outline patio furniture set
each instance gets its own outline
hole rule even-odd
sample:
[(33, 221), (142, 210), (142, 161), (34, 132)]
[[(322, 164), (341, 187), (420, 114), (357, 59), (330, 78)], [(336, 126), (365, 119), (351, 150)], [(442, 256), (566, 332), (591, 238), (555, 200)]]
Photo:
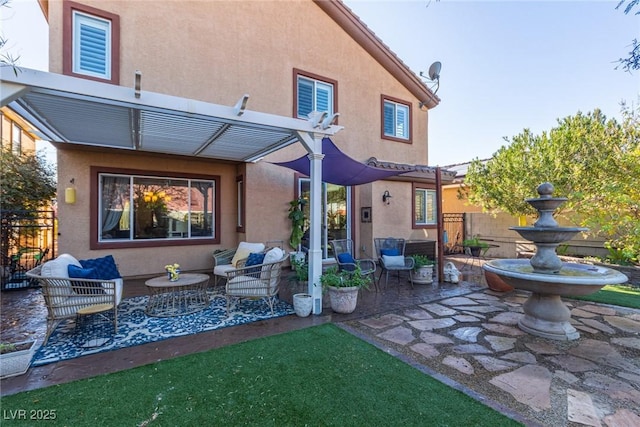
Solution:
[[(76, 319), (76, 327), (95, 327), (109, 321), (113, 326), (113, 335), (118, 332), (118, 306), (122, 300), (123, 281), (112, 256), (86, 260), (79, 260), (69, 254), (64, 254), (32, 269), (25, 274), (40, 283), (47, 309), (47, 329), (43, 345), (47, 344), (49, 337), (63, 319)], [(278, 292), (282, 265), (288, 257), (281, 248), (262, 245), (262, 249), (257, 253), (250, 252), (243, 256), (244, 251), (238, 252), (238, 258), (232, 268), (225, 268), (227, 309), (227, 315), (230, 310), (230, 303), (233, 298), (263, 298), (273, 313)], [(148, 316), (161, 317), (179, 316), (197, 312), (206, 309), (211, 303), (207, 291), (210, 277), (206, 274), (184, 273), (176, 281), (172, 281), (165, 275), (147, 280), (145, 284), (149, 292), (149, 297), (145, 312)], [(105, 337), (93, 337), (85, 346), (99, 346), (109, 340)]]

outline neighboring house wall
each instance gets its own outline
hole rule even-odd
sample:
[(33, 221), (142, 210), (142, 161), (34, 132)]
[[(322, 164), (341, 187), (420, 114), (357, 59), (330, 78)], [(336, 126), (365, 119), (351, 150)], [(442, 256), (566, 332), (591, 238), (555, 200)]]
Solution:
[[(250, 94), (247, 109), (287, 116), (294, 115), (295, 69), (336, 83), (336, 111), (340, 113), (338, 124), (345, 127), (333, 140), (348, 155), (362, 162), (372, 156), (389, 162), (427, 164), (427, 132), (428, 112), (419, 108), (419, 99), (312, 0), (280, 2), (193, 2), (165, 1), (150, 2), (88, 1), (82, 4), (50, 1), (48, 12), (50, 31), (50, 72), (62, 73), (70, 50), (64, 22), (71, 6), (117, 18), (120, 44), (115, 78), (124, 86), (132, 86), (136, 69), (142, 71), (142, 91), (152, 91), (233, 106), (244, 93)], [(69, 148), (67, 144), (58, 144), (59, 192), (74, 178), (78, 186), (78, 202), (74, 205), (60, 204), (59, 214), (61, 221), (60, 251), (75, 253), (79, 258), (114, 253), (125, 276), (158, 273), (167, 262), (179, 262), (185, 270), (210, 268), (212, 249), (234, 247), (240, 240), (261, 241), (279, 239), (288, 242), (290, 226), (287, 216), (288, 202), (296, 196), (296, 177), (293, 171), (268, 163), (296, 158), (306, 153), (300, 144), (269, 155), (257, 164), (243, 164), (122, 152), (100, 152)], [(88, 217), (90, 188), (89, 166), (113, 166), (142, 170), (202, 173), (220, 176), (220, 228), (215, 232), (219, 242), (206, 245), (149, 248), (92, 250), (87, 235), (91, 225)], [(412, 183), (384, 181), (353, 187), (352, 234), (358, 246), (373, 256), (373, 237), (389, 236), (409, 237), (413, 230)], [(406, 143), (382, 138), (382, 96), (403, 101), (410, 107), (410, 138)], [(242, 175), (246, 193), (244, 227), (237, 230), (236, 179)], [(360, 207), (371, 207), (373, 222), (360, 223)], [(384, 205), (380, 197), (386, 189), (394, 196), (390, 205)]]
[(35, 135), (28, 131), (32, 129), (31, 125), (10, 109), (3, 106), (0, 110), (1, 122), (0, 127), (2, 148), (11, 147), (18, 154), (34, 154), (36, 150)]

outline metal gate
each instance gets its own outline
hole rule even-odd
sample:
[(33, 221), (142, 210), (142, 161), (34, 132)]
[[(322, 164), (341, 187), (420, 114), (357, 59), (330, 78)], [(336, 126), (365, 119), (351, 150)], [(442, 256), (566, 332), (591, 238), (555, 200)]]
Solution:
[(463, 252), (462, 243), (465, 238), (464, 234), (465, 226), (464, 222), (465, 220), (465, 213), (443, 213), (443, 222), (445, 238), (444, 239), (444, 250), (445, 254), (454, 254)]
[(37, 282), (26, 277), (26, 272), (48, 259), (54, 258), (56, 250), (55, 230), (56, 220), (54, 211), (16, 211), (2, 210), (0, 214), (0, 282), (2, 290), (15, 289), (37, 286)]

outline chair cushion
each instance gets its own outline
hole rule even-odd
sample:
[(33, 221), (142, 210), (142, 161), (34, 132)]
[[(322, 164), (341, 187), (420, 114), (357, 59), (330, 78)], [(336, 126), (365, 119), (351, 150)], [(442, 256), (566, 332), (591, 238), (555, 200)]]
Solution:
[(393, 256), (396, 256), (401, 255), (398, 249), (396, 248), (387, 248), (385, 249), (380, 249), (381, 255)]
[[(76, 281), (71, 280), (71, 285), (74, 292), (81, 295), (98, 294), (106, 293), (101, 289), (99, 289), (99, 283)], [(74, 265), (69, 265), (68, 268), (69, 278), (90, 279), (98, 279), (96, 269), (94, 268), (81, 268)]]
[(101, 258), (82, 260), (79, 261), (83, 268), (95, 268), (98, 279), (109, 280), (118, 278), (122, 278), (118, 270), (114, 259), (112, 255), (108, 255)]
[(240, 243), (230, 263), (235, 267), (238, 261), (246, 258), (252, 253), (257, 253), (261, 252), (265, 250), (265, 245), (262, 243), (258, 243), (240, 242)]
[[(262, 264), (266, 254), (262, 253), (250, 253), (246, 260), (245, 267), (248, 267)], [(257, 267), (252, 269), (247, 270), (247, 273), (255, 273), (261, 270)]]
[(235, 267), (231, 264), (225, 264), (221, 265), (216, 265), (214, 269), (214, 275), (227, 277), (227, 272), (235, 269)]
[(401, 255), (393, 256), (386, 255), (382, 255), (383, 260), (385, 267), (404, 267), (405, 265), (405, 257)]
[[(356, 264), (356, 261), (350, 253), (343, 253), (338, 255), (338, 259), (339, 263), (344, 264)], [(356, 269), (355, 265), (345, 265), (340, 267), (343, 268), (341, 269), (348, 271), (352, 271)]]
[(278, 261), (283, 258), (284, 254), (284, 252), (281, 248), (275, 247), (266, 252), (263, 262), (264, 264), (271, 263)]
[(64, 278), (69, 278), (68, 269), (68, 265), (73, 265), (81, 268), (82, 266), (72, 255), (68, 254), (61, 254), (55, 259), (47, 262), (42, 266), (41, 271), (41, 276), (45, 277)]
[(343, 253), (338, 255), (338, 259), (340, 263), (348, 263), (355, 264), (356, 261), (350, 253)]

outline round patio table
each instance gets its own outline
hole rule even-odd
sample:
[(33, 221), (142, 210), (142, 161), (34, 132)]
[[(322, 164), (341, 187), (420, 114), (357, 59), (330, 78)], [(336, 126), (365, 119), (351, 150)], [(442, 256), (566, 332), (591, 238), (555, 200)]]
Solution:
[(150, 279), (145, 282), (150, 294), (146, 310), (146, 315), (157, 317), (169, 317), (189, 314), (203, 310), (209, 306), (210, 300), (207, 291), (209, 276), (205, 274), (184, 273), (180, 275), (177, 281), (170, 281), (166, 275)]

